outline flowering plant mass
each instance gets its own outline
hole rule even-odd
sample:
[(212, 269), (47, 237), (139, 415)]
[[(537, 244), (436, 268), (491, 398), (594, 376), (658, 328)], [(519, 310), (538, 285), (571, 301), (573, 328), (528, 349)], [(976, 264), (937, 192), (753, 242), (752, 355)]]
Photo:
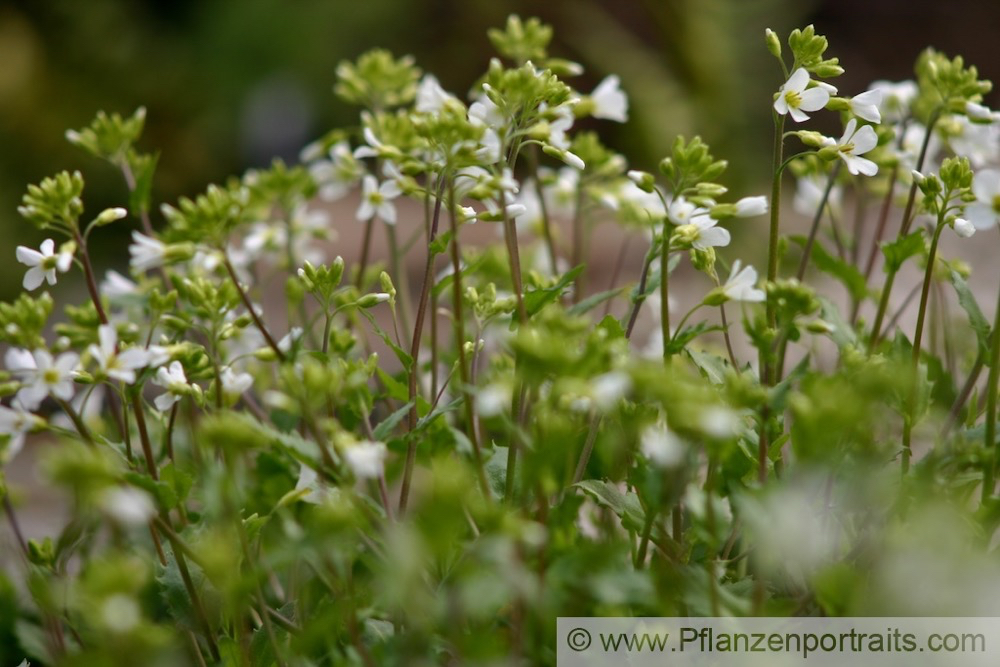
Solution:
[[(514, 16), (488, 35), (498, 53), (469, 94), (449, 91), (412, 61), (378, 49), (337, 67), (336, 95), (360, 111), (358, 127), (332, 130), (302, 150), (300, 165), (277, 161), (169, 205), (151, 202), (158, 156), (141, 148), (145, 113), (101, 115), (66, 139), (119, 171), (130, 193), (123, 206), (88, 214), (83, 174), (63, 172), (28, 187), (19, 212), (46, 240), (12, 252), (25, 269), (21, 296), (0, 306), (0, 473), (3, 510), (18, 558), (0, 579), (0, 661), (74, 665), (214, 665), (555, 664), (555, 623), (558, 616), (799, 615), (998, 615), (997, 399), (1000, 338), (978, 304), (966, 261), (944, 257), (966, 237), (988, 235), (1000, 217), (1000, 115), (983, 104), (991, 85), (962, 60), (928, 49), (917, 58), (914, 80), (843, 92), (829, 82), (844, 72), (812, 26), (763, 42), (776, 61), (773, 94), (774, 151), (767, 159), (771, 194), (729, 195), (726, 166), (699, 137), (678, 137), (655, 170), (641, 170), (600, 141), (604, 124), (629, 122), (627, 82), (609, 74), (595, 88), (578, 89), (579, 65), (550, 55), (551, 27)], [(69, 520), (56, 534), (37, 536), (20, 520), (27, 483), (9, 471), (30, 446), (43, 476), (66, 493)], [(589, 265), (591, 231), (601, 221), (644, 243), (642, 264), (606, 277)], [(129, 275), (95, 268), (90, 245), (111, 226), (130, 227)], [(797, 235), (782, 207), (783, 186), (796, 180), (794, 206), (810, 223)], [(362, 247), (344, 247), (332, 231), (357, 225)], [(844, 127), (838, 139), (811, 128), (823, 115)], [(497, 243), (471, 244), (471, 225), (490, 228)], [(331, 219), (329, 202), (345, 199), (349, 220)], [(80, 301), (57, 304), (75, 293), (63, 284), (81, 277)], [(389, 253), (383, 262), (372, 239), (385, 237)], [(764, 238), (767, 256), (749, 264)]]

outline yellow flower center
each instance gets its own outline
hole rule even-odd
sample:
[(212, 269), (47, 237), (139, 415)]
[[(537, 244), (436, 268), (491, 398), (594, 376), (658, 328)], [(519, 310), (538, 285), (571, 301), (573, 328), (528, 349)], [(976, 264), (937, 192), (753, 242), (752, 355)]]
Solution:
[(802, 98), (799, 92), (793, 91), (787, 91), (784, 96), (786, 101), (787, 105), (792, 108), (798, 108), (801, 104)]
[(49, 368), (44, 371), (43, 375), (43, 379), (46, 384), (57, 384), (60, 379), (59, 371), (53, 368)]

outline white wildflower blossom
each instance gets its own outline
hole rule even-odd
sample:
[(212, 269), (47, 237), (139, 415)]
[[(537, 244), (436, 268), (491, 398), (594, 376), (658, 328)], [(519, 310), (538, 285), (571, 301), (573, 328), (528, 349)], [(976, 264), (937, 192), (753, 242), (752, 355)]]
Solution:
[(98, 330), (99, 344), (92, 344), (87, 351), (97, 364), (100, 374), (128, 384), (134, 383), (136, 378), (136, 370), (151, 364), (155, 360), (149, 351), (143, 348), (133, 347), (120, 352), (116, 349), (118, 344), (117, 333), (112, 325), (101, 325)]
[(590, 98), (594, 105), (593, 116), (597, 118), (615, 121), (621, 123), (627, 122), (628, 116), (628, 99), (625, 93), (621, 90), (619, 77), (615, 75), (609, 75), (601, 81), (591, 94)]
[(344, 458), (348, 466), (356, 477), (360, 479), (375, 479), (382, 475), (384, 461), (387, 454), (385, 443), (372, 441), (364, 441), (346, 447), (343, 452)]
[(766, 297), (765, 292), (756, 287), (758, 279), (758, 274), (755, 268), (749, 265), (742, 267), (739, 259), (733, 262), (729, 278), (722, 287), (722, 292), (729, 300), (745, 302), (763, 302)]
[(882, 102), (882, 91), (877, 89), (870, 90), (855, 96), (849, 100), (849, 108), (853, 114), (871, 123), (881, 123), (881, 117), (879, 107)]
[(972, 188), (972, 192), (976, 199), (967, 205), (965, 211), (965, 218), (978, 230), (984, 230), (995, 226), (1000, 218), (1000, 170), (994, 169), (984, 169), (975, 173)]
[(133, 243), (129, 245), (130, 261), (130, 267), (135, 271), (142, 273), (154, 268), (162, 267), (166, 258), (167, 247), (162, 241), (145, 235), (137, 231), (132, 232)]
[(845, 127), (843, 135), (836, 143), (838, 150), (838, 155), (846, 164), (849, 172), (853, 175), (859, 175), (874, 176), (878, 171), (878, 166), (872, 161), (860, 156), (874, 149), (879, 141), (872, 126), (866, 125), (858, 128), (856, 118), (851, 118)]
[(788, 114), (797, 122), (802, 122), (810, 118), (804, 111), (816, 111), (825, 107), (829, 100), (830, 94), (828, 90), (821, 86), (806, 88), (810, 82), (809, 74), (805, 69), (800, 67), (794, 71), (786, 82), (779, 88), (778, 95), (773, 106), (776, 112), (782, 115)]
[(647, 426), (643, 431), (640, 438), (640, 451), (653, 465), (663, 468), (676, 468), (683, 463), (685, 456), (685, 448), (683, 442), (663, 423)]
[(393, 180), (387, 180), (379, 184), (376, 177), (369, 174), (362, 179), (362, 202), (357, 211), (356, 216), (359, 221), (367, 221), (377, 216), (386, 224), (396, 224), (396, 209), (392, 201), (402, 193), (399, 185)]
[(143, 527), (155, 516), (157, 511), (152, 497), (144, 490), (129, 486), (115, 486), (104, 491), (101, 495), (99, 503), (101, 509), (112, 519), (121, 525), (131, 527)]
[(55, 359), (48, 350), (38, 349), (32, 353), (22, 349), (10, 348), (6, 355), (5, 362), (7, 367), (20, 381), (22, 385), (16, 396), (17, 401), (27, 410), (35, 410), (47, 396), (51, 395), (59, 400), (67, 401), (72, 398), (75, 390), (73, 379), (80, 357), (74, 352), (63, 353)]
[(183, 367), (179, 361), (172, 361), (168, 367), (160, 367), (153, 379), (153, 383), (168, 390), (155, 398), (154, 403), (157, 408), (162, 411), (167, 411), (184, 396), (191, 392), (191, 386), (188, 382)]
[(55, 286), (57, 278), (57, 271), (61, 273), (67, 272), (72, 264), (73, 253), (61, 248), (57, 254), (53, 239), (45, 239), (37, 251), (25, 246), (18, 246), (15, 253), (17, 261), (29, 267), (23, 278), (23, 286), (25, 290), (31, 291), (37, 288), (44, 282)]

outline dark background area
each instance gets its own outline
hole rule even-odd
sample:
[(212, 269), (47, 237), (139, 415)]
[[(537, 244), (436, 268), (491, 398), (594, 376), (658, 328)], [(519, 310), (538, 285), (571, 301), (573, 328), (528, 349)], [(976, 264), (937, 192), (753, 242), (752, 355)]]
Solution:
[[(0, 263), (0, 299), (16, 295), (23, 269), (13, 262), (13, 247), (21, 243), (36, 245), (40, 238), (15, 212), (25, 185), (63, 169), (82, 169), (87, 180), (86, 202), (89, 213), (127, 201), (117, 173), (65, 142), (64, 130), (85, 126), (99, 109), (126, 114), (143, 104), (149, 110), (142, 149), (162, 151), (153, 199), (170, 202), (249, 167), (266, 165), (275, 156), (294, 162), (301, 146), (334, 126), (356, 124), (358, 111), (338, 101), (332, 93), (336, 64), (377, 46), (414, 55), (421, 68), (436, 74), (446, 88), (464, 95), (493, 54), (485, 33), (512, 13), (541, 18), (556, 28), (551, 53), (583, 63), (587, 74), (570, 82), (586, 93), (606, 74), (618, 73), (633, 105), (628, 125), (600, 124), (606, 142), (628, 155), (636, 167), (653, 168), (676, 134), (701, 134), (732, 165), (728, 180), (737, 195), (759, 190), (770, 156), (770, 99), (782, 76), (762, 44), (765, 26), (782, 34), (811, 22), (831, 40), (830, 55), (839, 56), (848, 73), (836, 82), (843, 94), (862, 92), (872, 80), (910, 78), (917, 53), (928, 44), (977, 65), (984, 76), (1000, 80), (1000, 2), (991, 0), (549, 0), (545, 2), (475, 0), (22, 0), (0, 3), (0, 228), (6, 260)], [(834, 117), (822, 119), (818, 129), (837, 132)], [(987, 100), (997, 107), (996, 92)]]

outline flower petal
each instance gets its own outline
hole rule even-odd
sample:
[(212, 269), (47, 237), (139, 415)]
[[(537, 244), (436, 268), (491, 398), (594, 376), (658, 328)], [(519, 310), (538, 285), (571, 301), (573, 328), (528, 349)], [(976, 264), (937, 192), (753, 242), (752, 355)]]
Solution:
[(828, 91), (820, 87), (815, 87), (804, 91), (800, 94), (801, 96), (800, 108), (806, 111), (816, 111), (824, 108), (830, 99), (830, 95)]

